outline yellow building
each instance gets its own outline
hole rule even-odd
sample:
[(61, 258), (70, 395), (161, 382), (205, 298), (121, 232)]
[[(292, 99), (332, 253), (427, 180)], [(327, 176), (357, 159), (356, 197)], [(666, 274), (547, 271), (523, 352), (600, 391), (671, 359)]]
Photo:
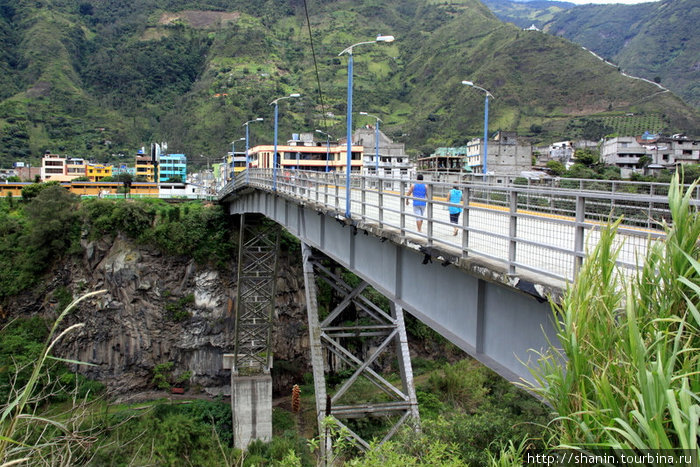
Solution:
[(112, 177), (112, 166), (105, 165), (99, 164), (94, 164), (88, 163), (86, 166), (86, 175), (90, 181), (96, 182), (101, 180), (106, 177)]
[(144, 177), (144, 180), (148, 182), (155, 182), (155, 166), (152, 160), (149, 156), (142, 156), (138, 155), (140, 156), (136, 156), (135, 163), (135, 177)]

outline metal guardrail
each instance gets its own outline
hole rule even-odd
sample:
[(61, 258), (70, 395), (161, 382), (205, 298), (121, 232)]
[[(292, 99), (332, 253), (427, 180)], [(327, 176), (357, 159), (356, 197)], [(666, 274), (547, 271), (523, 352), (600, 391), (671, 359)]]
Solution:
[[(375, 224), (384, 229), (392, 229), (420, 244), (455, 252), (462, 257), (477, 256), (505, 265), (509, 274), (516, 275), (524, 271), (563, 281), (573, 281), (588, 251), (598, 242), (601, 227), (611, 219), (624, 218), (619, 228), (616, 244), (620, 248), (619, 265), (630, 272), (637, 268), (638, 259), (644, 258), (650, 241), (665, 238), (663, 224), (671, 220), (667, 196), (614, 191), (606, 192), (589, 190), (511, 185), (507, 186), (482, 183), (453, 184), (425, 181), (428, 197), (424, 217), (416, 216), (410, 203), (413, 198), (406, 195), (414, 181), (358, 175), (351, 177), (351, 214), (353, 221)], [(241, 173), (218, 194), (221, 200), (236, 190), (246, 187), (271, 191), (312, 203), (324, 210), (335, 211), (338, 217), (344, 217), (346, 198), (345, 173), (302, 171), (278, 171), (275, 191), (272, 169), (251, 169), (247, 178)], [(454, 185), (463, 191), (460, 216), (457, 224), (450, 223), (446, 195)], [(422, 232), (417, 230), (417, 220), (423, 220)], [(700, 201), (694, 200), (695, 209), (700, 205)]]

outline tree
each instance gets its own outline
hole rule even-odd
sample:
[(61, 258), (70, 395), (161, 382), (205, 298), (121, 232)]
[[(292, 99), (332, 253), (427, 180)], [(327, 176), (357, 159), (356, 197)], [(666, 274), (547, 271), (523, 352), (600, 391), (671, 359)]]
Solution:
[(129, 172), (120, 173), (113, 177), (114, 181), (118, 182), (123, 183), (123, 191), (126, 199), (128, 193), (130, 192), (130, 188), (133, 182), (133, 177)]
[(599, 152), (588, 148), (580, 149), (575, 152), (575, 159), (580, 163), (587, 167), (590, 167), (599, 162), (600, 157)]
[(645, 168), (652, 163), (652, 158), (648, 155), (644, 155), (639, 158), (639, 159), (637, 163), (637, 167), (640, 168)]
[(551, 175), (560, 176), (566, 172), (566, 168), (564, 164), (559, 161), (553, 160), (551, 160), (547, 162), (546, 166), (548, 170), (553, 174)]
[(613, 132), (613, 128), (604, 124), (601, 120), (586, 120), (581, 129), (581, 137), (587, 140), (598, 141), (606, 135)]
[(50, 187), (55, 186), (60, 186), (59, 182), (55, 181), (51, 181), (43, 183), (40, 182), (29, 185), (22, 188), (22, 198), (25, 200), (30, 200), (36, 197), (44, 190)]

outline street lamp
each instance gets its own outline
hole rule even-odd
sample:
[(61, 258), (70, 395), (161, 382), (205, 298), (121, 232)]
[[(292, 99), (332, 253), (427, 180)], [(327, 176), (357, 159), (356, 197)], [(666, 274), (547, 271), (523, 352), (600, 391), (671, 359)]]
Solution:
[(348, 220), (351, 216), (350, 211), (351, 203), (350, 182), (351, 162), (352, 122), (352, 101), (353, 79), (353, 48), (359, 45), (370, 44), (381, 42), (394, 42), (394, 36), (388, 35), (378, 35), (374, 41), (361, 42), (350, 46), (343, 50), (339, 55), (340, 56), (347, 53), (349, 57), (348, 62), (348, 78), (347, 101), (347, 136), (346, 181), (346, 210), (345, 215)]
[(375, 167), (376, 175), (379, 176), (379, 125), (382, 120), (378, 116), (372, 115), (366, 112), (360, 112), (360, 116), (361, 115), (372, 117), (376, 119), (375, 130)]
[(273, 191), (276, 191), (277, 169), (278, 151), (277, 153), (278, 130), (278, 101), (291, 98), (297, 98), (302, 95), (298, 93), (293, 93), (288, 96), (284, 96), (276, 99), (271, 102), (270, 105), (274, 105), (274, 147), (273, 170)]
[(327, 144), (326, 147), (327, 151), (326, 156), (326, 166), (325, 171), (329, 173), (329, 163), (330, 143), (330, 136), (329, 134), (318, 129), (315, 132), (325, 135), (327, 140)]
[(249, 182), (249, 164), (250, 166), (249, 159), (249, 123), (259, 122), (263, 121), (263, 118), (259, 117), (252, 120), (249, 120), (242, 125), (245, 126), (246, 132), (245, 141), (246, 139), (246, 151), (245, 155), (246, 159), (246, 184), (250, 183)]
[(489, 91), (481, 87), (474, 84), (473, 82), (465, 80), (461, 82), (462, 84), (476, 88), (484, 92), (485, 94), (484, 126), (483, 161), (483, 167), (482, 171), (485, 176), (488, 172), (487, 164), (488, 130), (488, 111), (489, 97), (494, 97)]

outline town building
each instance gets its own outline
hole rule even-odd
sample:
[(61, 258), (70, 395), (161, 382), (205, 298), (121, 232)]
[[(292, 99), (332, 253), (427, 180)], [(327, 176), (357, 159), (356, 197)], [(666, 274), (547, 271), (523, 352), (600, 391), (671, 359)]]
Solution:
[(187, 157), (183, 154), (161, 154), (159, 158), (158, 168), (160, 182), (165, 182), (178, 180), (182, 182), (185, 182), (187, 178)]
[(471, 171), (467, 163), (467, 146), (461, 146), (459, 147), (438, 147), (433, 154), (417, 159), (419, 172), (461, 173), (465, 171)]
[(81, 158), (70, 158), (70, 157), (66, 159), (66, 173), (71, 179), (88, 176), (87, 171), (87, 165), (85, 160)]
[(135, 159), (135, 177), (148, 182), (154, 182), (156, 177), (156, 162), (153, 157), (145, 154), (143, 148), (137, 152)]
[[(383, 133), (370, 125), (355, 130), (353, 137), (353, 144), (361, 145), (363, 148), (363, 162), (362, 173), (366, 175), (378, 175), (382, 177), (399, 179), (400, 178), (413, 178), (414, 169), (405, 150), (405, 144), (401, 143), (396, 143)], [(377, 144), (377, 133), (379, 134), (378, 145)], [(379, 155), (379, 160), (377, 160), (377, 151)]]
[(135, 167), (130, 167), (125, 164), (121, 164), (117, 167), (113, 167), (112, 172), (112, 176), (115, 177), (122, 174), (128, 174), (132, 176), (133, 178), (135, 175)]
[(47, 153), (42, 157), (41, 176), (41, 180), (45, 182), (50, 180), (61, 181), (67, 181), (71, 179), (67, 176), (66, 158), (58, 155)]
[[(418, 172), (429, 172), (455, 174), (470, 173), (483, 174), (483, 163), (482, 159), (483, 151), (481, 138), (476, 138), (469, 141), (466, 146), (437, 148), (436, 152), (427, 157), (418, 158)], [(532, 146), (518, 138), (515, 132), (499, 131), (493, 140), (489, 141), (487, 166), (489, 175), (515, 175), (532, 168)]]
[(603, 142), (601, 150), (601, 161), (607, 164), (614, 165), (620, 168), (622, 178), (627, 178), (633, 173), (643, 173), (645, 166), (659, 169), (664, 168), (673, 169), (680, 164), (700, 164), (700, 140), (690, 139), (682, 135), (663, 136), (646, 133), (639, 137), (616, 137), (607, 139)]
[[(112, 177), (112, 166), (108, 165), (99, 164), (93, 163), (89, 163), (84, 165), (84, 174), (90, 181), (97, 182), (107, 177)], [(69, 168), (70, 171), (70, 165)]]
[[(292, 139), (285, 144), (277, 146), (278, 162), (278, 167), (285, 170), (295, 169), (317, 171), (332, 171), (345, 172), (347, 163), (347, 144), (332, 142), (328, 146), (326, 141), (315, 141), (313, 133), (292, 134)], [(274, 145), (259, 145), (249, 149), (249, 159), (252, 168), (274, 168)], [(351, 148), (351, 171), (360, 173), (363, 163), (362, 156), (363, 146), (353, 144)]]

